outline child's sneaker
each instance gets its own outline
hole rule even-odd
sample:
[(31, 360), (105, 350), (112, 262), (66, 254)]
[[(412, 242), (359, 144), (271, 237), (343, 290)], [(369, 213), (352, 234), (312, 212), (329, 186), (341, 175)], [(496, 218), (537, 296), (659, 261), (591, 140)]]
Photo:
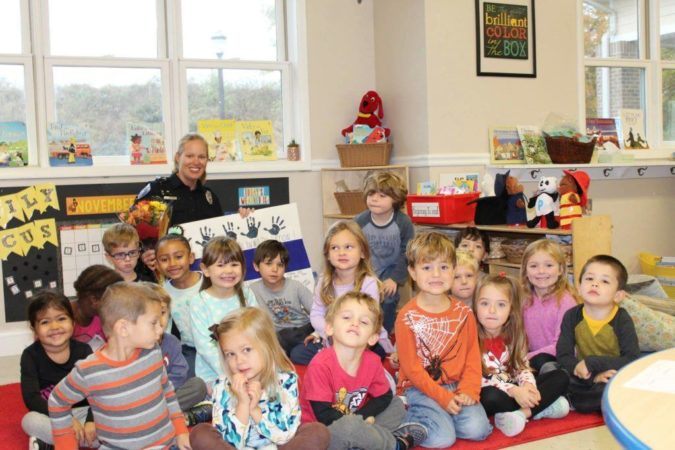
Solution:
[(533, 417), (533, 419), (538, 420), (543, 418), (558, 419), (567, 416), (570, 410), (570, 405), (566, 398), (562, 396), (560, 396), (552, 403), (545, 409)]
[(199, 403), (186, 412), (184, 413), (186, 424), (189, 427), (195, 426), (196, 424), (201, 423), (210, 422), (212, 419), (213, 404), (207, 401)]
[(397, 442), (397, 450), (408, 450), (421, 445), (427, 438), (428, 433), (426, 427), (417, 423), (412, 423), (404, 423), (394, 430), (393, 434)]
[(511, 437), (521, 433), (524, 429), (527, 420), (523, 412), (519, 410), (515, 411), (498, 413), (494, 416), (495, 425), (504, 435)]
[(33, 436), (30, 436), (28, 446), (29, 450), (54, 450), (54, 446), (46, 443)]

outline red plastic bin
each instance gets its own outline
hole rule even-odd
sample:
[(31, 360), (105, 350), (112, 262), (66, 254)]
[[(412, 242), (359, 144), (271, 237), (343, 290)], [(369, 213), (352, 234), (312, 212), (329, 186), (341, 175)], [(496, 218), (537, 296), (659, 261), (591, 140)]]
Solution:
[(472, 193), (452, 195), (407, 195), (407, 208), (408, 214), (412, 221), (416, 223), (447, 224), (470, 222), (474, 220), (476, 207), (476, 203), (468, 205), (467, 202), (479, 198), (480, 192), (472, 192)]

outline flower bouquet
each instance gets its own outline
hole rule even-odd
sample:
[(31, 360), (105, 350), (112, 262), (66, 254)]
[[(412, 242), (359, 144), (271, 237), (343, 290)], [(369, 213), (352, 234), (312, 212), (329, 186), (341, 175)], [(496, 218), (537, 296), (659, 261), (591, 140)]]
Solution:
[(120, 220), (135, 227), (141, 241), (155, 240), (166, 233), (171, 215), (171, 205), (159, 200), (149, 199), (145, 199), (137, 202), (131, 206), (129, 210), (119, 214)]

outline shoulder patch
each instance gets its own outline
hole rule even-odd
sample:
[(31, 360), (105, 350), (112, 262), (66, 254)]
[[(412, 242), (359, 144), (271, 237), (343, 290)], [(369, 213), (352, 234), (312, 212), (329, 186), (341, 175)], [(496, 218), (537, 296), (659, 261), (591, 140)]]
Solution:
[(148, 183), (139, 193), (137, 196), (137, 200), (138, 198), (139, 200), (145, 197), (150, 192), (151, 188), (151, 183)]

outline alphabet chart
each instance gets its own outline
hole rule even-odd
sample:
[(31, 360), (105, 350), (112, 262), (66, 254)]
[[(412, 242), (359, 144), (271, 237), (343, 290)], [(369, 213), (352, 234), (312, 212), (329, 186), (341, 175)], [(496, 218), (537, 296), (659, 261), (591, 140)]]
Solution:
[(60, 256), (60, 264), (62, 276), (64, 294), (70, 297), (76, 295), (73, 284), (81, 272), (88, 267), (95, 264), (100, 264), (112, 267), (106, 260), (102, 242), (104, 231), (115, 223), (111, 223), (65, 224), (59, 226)]

